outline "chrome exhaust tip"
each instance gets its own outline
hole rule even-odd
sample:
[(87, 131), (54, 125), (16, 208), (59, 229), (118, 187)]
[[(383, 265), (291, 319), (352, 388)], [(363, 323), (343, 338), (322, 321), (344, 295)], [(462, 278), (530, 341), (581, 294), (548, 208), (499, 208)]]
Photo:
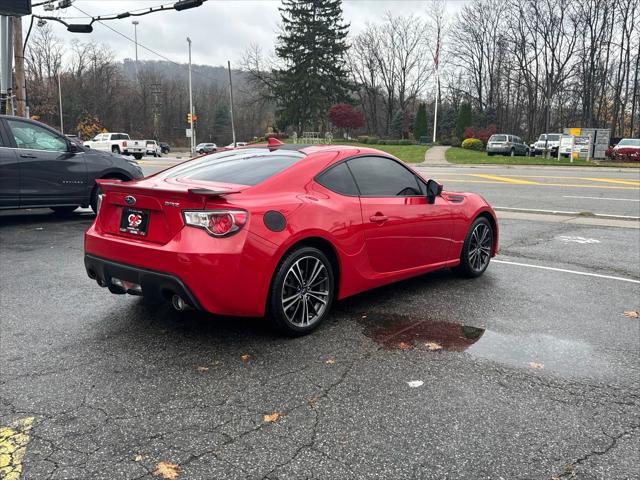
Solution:
[(176, 311), (183, 311), (191, 309), (191, 308), (187, 302), (185, 302), (183, 298), (176, 294), (174, 294), (171, 299), (171, 303), (173, 307)]

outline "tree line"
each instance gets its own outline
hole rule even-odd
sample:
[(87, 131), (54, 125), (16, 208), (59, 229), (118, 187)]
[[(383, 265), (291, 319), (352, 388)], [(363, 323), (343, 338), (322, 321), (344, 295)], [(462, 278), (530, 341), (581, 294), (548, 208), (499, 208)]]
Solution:
[[(512, 133), (531, 140), (546, 131), (560, 131), (567, 126), (611, 128), (613, 137), (640, 135), (640, 0), (471, 0), (454, 17), (447, 13), (444, 0), (426, 1), (424, 16), (388, 13), (355, 34), (343, 17), (341, 0), (283, 0), (280, 8), (281, 28), (275, 39), (275, 55), (269, 56), (257, 45), (250, 45), (233, 73), (237, 138), (245, 141), (272, 131), (324, 131), (335, 129), (329, 114), (332, 106), (349, 104), (362, 114), (357, 133), (388, 138), (417, 138), (431, 134), (436, 96), (439, 100), (437, 138), (445, 143), (460, 141), (466, 127)], [(26, 50), (28, 100), (32, 114), (53, 125), (58, 125), (57, 86), (60, 78), (66, 132), (87, 135), (98, 128), (125, 131), (139, 138), (153, 138), (184, 145), (189, 98), (186, 65), (162, 61), (117, 62), (109, 48), (92, 42), (75, 42), (63, 56), (63, 44), (46, 25), (34, 30)], [(221, 67), (194, 66), (194, 100), (199, 140), (223, 143), (231, 140), (227, 72)]]

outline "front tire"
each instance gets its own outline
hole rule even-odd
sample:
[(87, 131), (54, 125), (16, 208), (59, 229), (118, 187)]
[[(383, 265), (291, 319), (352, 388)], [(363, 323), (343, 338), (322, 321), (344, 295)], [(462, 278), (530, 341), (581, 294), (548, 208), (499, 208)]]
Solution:
[(301, 247), (287, 254), (276, 269), (269, 292), (268, 305), (268, 313), (275, 326), (283, 333), (289, 336), (300, 336), (310, 333), (326, 318), (331, 307), (335, 292), (335, 280), (332, 264), (323, 252), (313, 247)]
[(455, 270), (461, 275), (468, 278), (473, 278), (481, 276), (489, 266), (493, 245), (494, 232), (490, 222), (486, 217), (478, 217), (472, 224), (465, 239), (460, 258), (460, 264)]

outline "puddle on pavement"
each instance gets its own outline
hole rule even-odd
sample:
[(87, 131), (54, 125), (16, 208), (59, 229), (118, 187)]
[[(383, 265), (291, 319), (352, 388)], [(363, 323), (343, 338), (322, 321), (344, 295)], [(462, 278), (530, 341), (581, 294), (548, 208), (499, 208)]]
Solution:
[(544, 334), (510, 335), (472, 326), (468, 326), (450, 322), (391, 315), (367, 315), (359, 320), (364, 326), (364, 334), (387, 350), (407, 350), (412, 349), (423, 351), (427, 354), (437, 354), (442, 351), (464, 352), (474, 357), (522, 368), (542, 369), (566, 376), (604, 376), (610, 368), (607, 363), (594, 355), (593, 347), (585, 342), (563, 339)]

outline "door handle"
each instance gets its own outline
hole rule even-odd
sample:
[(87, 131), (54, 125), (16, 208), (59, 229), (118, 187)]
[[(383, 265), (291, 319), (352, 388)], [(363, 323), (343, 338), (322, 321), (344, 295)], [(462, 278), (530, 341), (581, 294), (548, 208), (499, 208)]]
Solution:
[(376, 213), (376, 214), (370, 217), (370, 221), (374, 223), (382, 223), (388, 220), (388, 217), (379, 212)]
[(30, 154), (20, 154), (20, 157), (23, 158), (37, 158), (37, 156)]

